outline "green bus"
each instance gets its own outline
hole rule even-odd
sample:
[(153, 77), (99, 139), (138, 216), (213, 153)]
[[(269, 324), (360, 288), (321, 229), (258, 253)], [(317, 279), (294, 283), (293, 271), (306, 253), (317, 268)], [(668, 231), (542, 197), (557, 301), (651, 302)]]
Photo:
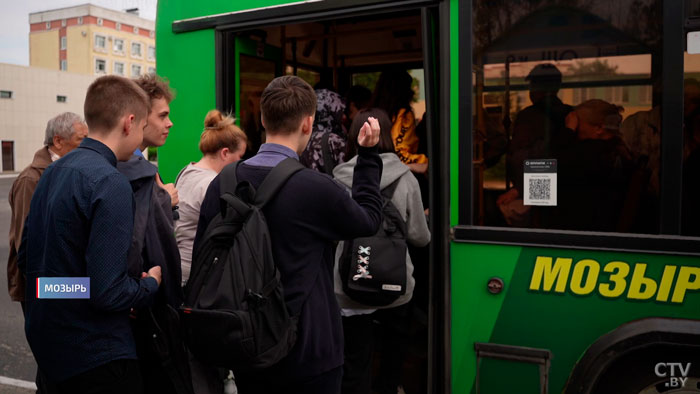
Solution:
[[(413, 110), (427, 129), (429, 219), (433, 240), (418, 278), (426, 293), (424, 375), (416, 392), (443, 393), (700, 393), (700, 239), (697, 192), (699, 180), (697, 148), (700, 144), (700, 57), (697, 53), (700, 9), (699, 0), (305, 0), (207, 1), (159, 0), (156, 25), (157, 71), (177, 92), (171, 107), (174, 126), (166, 145), (158, 149), (158, 165), (165, 180), (171, 182), (182, 167), (202, 156), (197, 149), (205, 113), (212, 108), (233, 112), (254, 145), (262, 142), (258, 102), (261, 90), (275, 75), (296, 74), (313, 84), (324, 80), (341, 94), (357, 83), (370, 88), (378, 73), (390, 66), (411, 70), (417, 95)], [(554, 157), (548, 147), (565, 119), (552, 117), (553, 106), (577, 110), (591, 102), (615, 104), (621, 117), (606, 117), (597, 124), (577, 111), (575, 152)], [(606, 130), (618, 149), (614, 160), (582, 150), (583, 122)], [(556, 93), (538, 110), (536, 69), (556, 74)]]

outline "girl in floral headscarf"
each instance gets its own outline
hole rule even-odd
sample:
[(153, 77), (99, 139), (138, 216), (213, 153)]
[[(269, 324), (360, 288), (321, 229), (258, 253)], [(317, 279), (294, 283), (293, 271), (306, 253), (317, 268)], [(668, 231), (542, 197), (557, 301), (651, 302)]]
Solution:
[(300, 159), (301, 163), (309, 168), (332, 175), (332, 169), (338, 164), (345, 162), (346, 136), (341, 123), (345, 105), (340, 95), (328, 89), (316, 89), (317, 108), (311, 137), (307, 146)]

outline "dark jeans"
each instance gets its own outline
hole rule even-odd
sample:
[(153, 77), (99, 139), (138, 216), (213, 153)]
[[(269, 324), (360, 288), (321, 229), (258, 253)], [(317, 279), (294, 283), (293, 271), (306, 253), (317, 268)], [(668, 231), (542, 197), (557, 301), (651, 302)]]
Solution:
[(87, 371), (57, 384), (58, 393), (65, 394), (73, 394), (77, 393), (86, 394), (143, 394), (143, 384), (137, 360), (115, 360), (103, 365)]
[(347, 317), (342, 317), (344, 336), (345, 341), (344, 346), (344, 360), (342, 386), (342, 394), (371, 394), (372, 357), (374, 349), (374, 333), (373, 314), (364, 314)]
[(273, 376), (263, 379), (248, 380), (245, 376), (240, 376), (236, 375), (236, 386), (240, 394), (339, 394), (343, 371), (343, 367), (341, 366), (318, 375), (299, 381), (285, 381), (281, 379), (277, 379)]

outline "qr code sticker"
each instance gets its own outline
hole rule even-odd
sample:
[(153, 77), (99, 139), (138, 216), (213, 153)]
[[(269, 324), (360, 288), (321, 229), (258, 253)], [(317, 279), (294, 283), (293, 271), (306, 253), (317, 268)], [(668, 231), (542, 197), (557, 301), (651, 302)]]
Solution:
[(529, 199), (534, 200), (551, 200), (551, 179), (529, 178)]

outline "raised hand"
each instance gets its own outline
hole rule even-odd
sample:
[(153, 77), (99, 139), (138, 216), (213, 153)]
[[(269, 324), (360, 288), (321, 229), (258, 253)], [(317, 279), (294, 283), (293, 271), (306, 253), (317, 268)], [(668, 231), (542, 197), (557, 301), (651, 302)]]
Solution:
[(373, 117), (369, 117), (367, 121), (363, 125), (358, 135), (358, 144), (363, 147), (373, 147), (378, 144), (380, 133), (380, 128), (379, 123), (377, 119)]

